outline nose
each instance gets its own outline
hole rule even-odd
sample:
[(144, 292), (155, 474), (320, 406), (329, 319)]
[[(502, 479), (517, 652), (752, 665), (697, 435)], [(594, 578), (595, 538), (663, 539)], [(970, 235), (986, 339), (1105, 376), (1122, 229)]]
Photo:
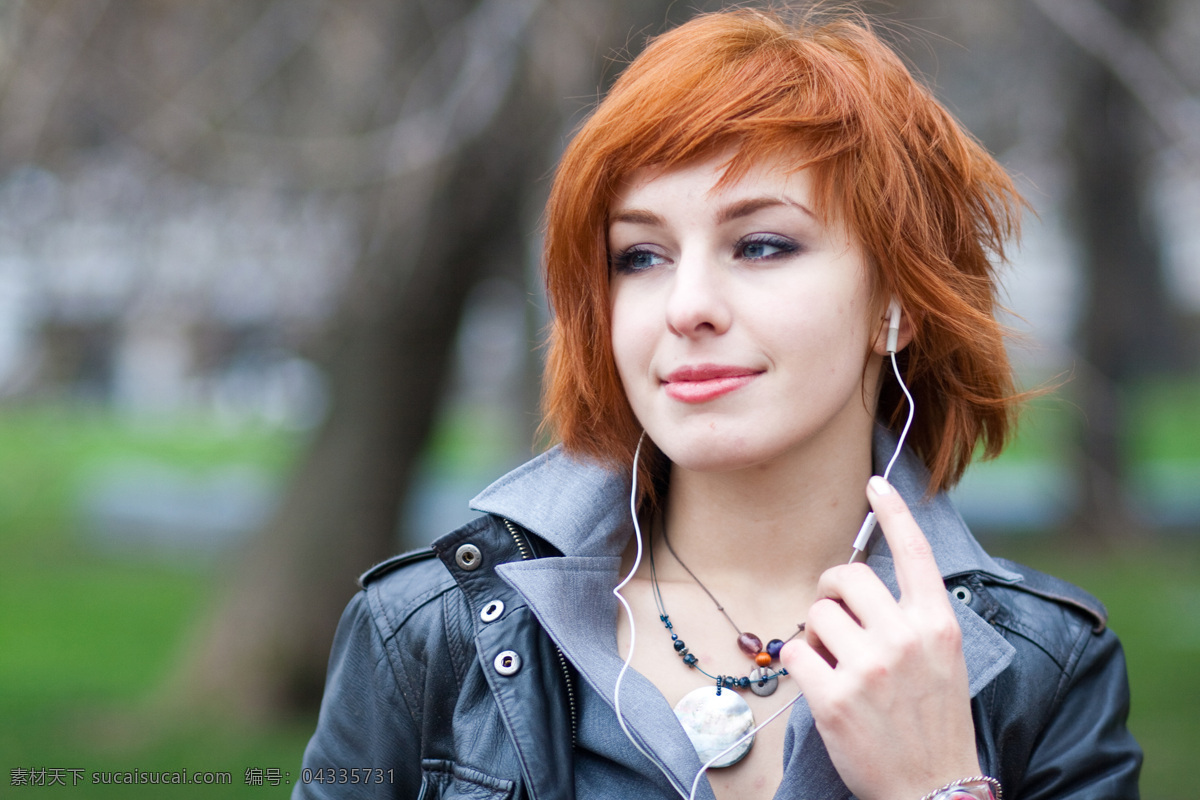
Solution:
[(691, 338), (708, 335), (718, 335), (728, 330), (733, 318), (720, 267), (710, 258), (689, 256), (681, 259), (673, 273), (673, 279), (667, 304), (667, 326), (676, 335)]

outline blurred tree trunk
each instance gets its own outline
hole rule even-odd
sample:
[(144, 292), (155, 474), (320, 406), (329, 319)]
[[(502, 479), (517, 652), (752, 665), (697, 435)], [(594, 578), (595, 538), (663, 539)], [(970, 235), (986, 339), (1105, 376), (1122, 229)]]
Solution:
[(223, 696), (243, 712), (312, 707), (319, 700), (331, 634), (341, 610), (354, 590), (353, 576), (395, 551), (398, 508), (433, 421), (452, 357), (451, 351), (466, 294), (498, 257), (521, 258), (519, 203), (512, 203), (511, 188), (533, 182), (552, 117), (532, 97), (512, 97), (496, 129), (445, 166), (406, 185), (423, 187), (417, 196), (402, 199), (382, 190), (380, 212), (406, 216), (395, 204), (405, 199), (427, 205), (408, 225), (387, 225), (361, 268), (358, 281), (340, 314), (328, 359), (332, 391), (331, 412), (292, 479), (278, 512), (253, 544), (182, 678), (188, 692), (206, 701)]
[[(1128, 482), (1130, 419), (1126, 409), (1129, 387), (1138, 379), (1180, 368), (1184, 355), (1179, 322), (1167, 295), (1161, 247), (1153, 222), (1151, 187), (1152, 131), (1136, 98), (1107, 65), (1077, 50), (1069, 61), (1077, 89), (1067, 108), (1067, 141), (1074, 186), (1073, 212), (1086, 274), (1086, 291), (1078, 338), (1083, 361), (1076, 378), (1084, 416), (1077, 474), (1082, 488), (1076, 534), (1118, 540), (1145, 534), (1145, 524), (1137, 520), (1128, 502)], [(1147, 37), (1161, 10), (1160, 0), (1110, 0), (1103, 4), (1127, 30)]]
[[(345, 299), (328, 353), (333, 399), (331, 412), (294, 477), (279, 510), (242, 561), (222, 601), (173, 685), (197, 706), (215, 703), (242, 714), (269, 716), (313, 708), (320, 699), (333, 629), (362, 569), (395, 552), (398, 511), (434, 418), (451, 361), (451, 349), (468, 291), (497, 261), (525, 258), (521, 213), (530, 192), (543, 193), (555, 143), (565, 124), (561, 98), (593, 95), (598, 65), (585, 62), (624, 43), (629, 29), (612, 22), (629, 10), (618, 4), (597, 13), (580, 0), (554, 4), (558, 19), (532, 20), (510, 57), (519, 61), (491, 119), (466, 145), (431, 167), (383, 184), (372, 193), (363, 239), (369, 243), (354, 286)], [(565, 24), (593, 36), (601, 30), (612, 31), (592, 49), (569, 49), (572, 41)], [(455, 6), (460, 14), (473, 13), (494, 0)], [(659, 3), (639, 3), (638, 13), (654, 12)], [(443, 7), (442, 25), (450, 26), (456, 19)], [(560, 82), (573, 74), (584, 80), (571, 87)], [(458, 57), (470, 59), (469, 40)]]
[[(322, 357), (331, 382), (330, 412), (294, 475), (278, 510), (243, 559), (177, 679), (184, 697), (200, 705), (214, 702), (243, 714), (271, 715), (315, 706), (320, 697), (332, 631), (360, 571), (396, 551), (397, 512), (431, 426), (452, 359), (452, 346), (468, 291), (501, 258), (520, 258), (521, 203), (514, 201), (514, 187), (529, 187), (545, 167), (544, 153), (558, 127), (552, 97), (538, 95), (528, 80), (491, 87), (496, 113), (463, 146), (396, 180), (386, 180), (361, 197), (363, 256), (341, 306)], [(448, 36), (485, 2), (448, 4), (429, 37)], [(419, 75), (422, 63), (402, 64), (402, 75)], [(455, 78), (454, 64), (444, 64), (444, 83)], [(477, 120), (458, 118), (451, 124), (469, 126)]]

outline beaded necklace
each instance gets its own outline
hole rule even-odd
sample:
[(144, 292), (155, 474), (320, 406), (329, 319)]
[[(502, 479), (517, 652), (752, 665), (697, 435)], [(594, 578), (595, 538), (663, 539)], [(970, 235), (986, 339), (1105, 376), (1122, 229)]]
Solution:
[[(785, 642), (781, 640), (772, 640), (764, 651), (759, 638), (740, 629), (712, 594), (671, 548), (664, 524), (663, 537), (668, 549), (679, 563), (705, 592), (738, 633), (738, 647), (755, 658), (757, 666), (748, 676), (714, 675), (699, 667), (699, 660), (673, 630), (673, 625), (667, 613), (657, 578), (652, 538), (648, 546), (652, 589), (660, 619), (671, 637), (675, 651), (687, 666), (714, 680), (715, 686), (700, 687), (689, 692), (674, 706), (674, 713), (696, 750), (700, 761), (708, 768), (723, 768), (737, 763), (748, 753), (754, 743), (756, 728), (753, 713), (746, 701), (734, 690), (723, 693), (723, 689), (749, 689), (761, 697), (773, 694), (778, 686), (780, 677), (789, 673), (783, 667), (772, 673), (770, 664)], [(788, 703), (769, 718), (767, 723), (792, 704)], [(805, 629), (802, 622), (789, 640)]]
[(688, 667), (696, 670), (715, 681), (718, 697), (722, 688), (749, 689), (759, 696), (767, 696), (774, 693), (778, 685), (778, 678), (789, 673), (782, 667), (772, 673), (771, 664), (777, 659), (782, 646), (805, 630), (805, 623), (799, 623), (796, 631), (787, 640), (773, 639), (764, 647), (759, 637), (740, 628), (712, 593), (673, 550), (663, 522), (662, 529), (664, 542), (668, 550), (679, 564), (708, 596), (738, 634), (737, 646), (755, 661), (756, 666), (749, 674), (738, 677), (732, 675), (712, 674), (699, 666), (699, 658), (689, 650), (684, 641), (677, 634), (667, 612), (657, 579), (653, 543), (648, 547), (652, 589), (661, 622), (671, 637), (674, 649)]

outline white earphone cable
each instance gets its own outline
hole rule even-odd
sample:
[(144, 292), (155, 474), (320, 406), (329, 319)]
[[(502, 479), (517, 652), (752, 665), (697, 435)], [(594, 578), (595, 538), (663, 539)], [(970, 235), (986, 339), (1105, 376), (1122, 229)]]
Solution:
[[(908, 414), (906, 422), (897, 441), (896, 448), (883, 473), (883, 477), (887, 481), (891, 470), (898, 458), (913, 421), (915, 409), (913, 398), (906, 385), (899, 370), (894, 345), (889, 348), (889, 354), (894, 373), (908, 404)], [(868, 512), (853, 543), (850, 563), (866, 560), (866, 551), (870, 538), (876, 527), (876, 516), (873, 510)]]
[(620, 689), (625, 675), (630, 666), (636, 646), (636, 630), (632, 611), (621, 591), (633, 578), (639, 567), (643, 552), (642, 538), (636, 505), (638, 478), (637, 470), (641, 447), (645, 437), (644, 431), (635, 450), (630, 501), (630, 509), (635, 533), (636, 553), (634, 563), (629, 573), (614, 587), (613, 592), (624, 610), (630, 626), (630, 641), (628, 654), (623, 663), (614, 685), (614, 708), (619, 725), (629, 741), (667, 777), (673, 787), (685, 800), (694, 800), (701, 777), (712, 765), (790, 708), (804, 693), (799, 693), (766, 719), (726, 749), (706, 762), (696, 774), (690, 792), (686, 793), (666, 767), (650, 752), (639, 743), (628, 728), (620, 707)]
[(883, 473), (884, 480), (888, 479), (891, 470), (898, 458), (909, 431), (914, 418), (915, 406), (913, 399), (899, 370), (895, 352), (893, 349), (889, 355), (897, 381), (907, 401), (908, 407), (907, 419), (899, 437), (896, 448)]
[(643, 553), (642, 536), (638, 519), (637, 507), (638, 467), (640, 452), (645, 436), (644, 431), (638, 441), (634, 456), (632, 472), (632, 484), (630, 496), (630, 510), (635, 533), (636, 553), (634, 562), (628, 574), (616, 585), (612, 591), (624, 610), (629, 623), (630, 635), (629, 650), (614, 684), (614, 710), (620, 727), (629, 741), (666, 776), (675, 790), (686, 800), (693, 800), (683, 790), (674, 777), (658, 759), (638, 742), (628, 727), (621, 711), (620, 690), (625, 675), (630, 666), (636, 646), (636, 628), (632, 611), (621, 591), (634, 577), (640, 565)]

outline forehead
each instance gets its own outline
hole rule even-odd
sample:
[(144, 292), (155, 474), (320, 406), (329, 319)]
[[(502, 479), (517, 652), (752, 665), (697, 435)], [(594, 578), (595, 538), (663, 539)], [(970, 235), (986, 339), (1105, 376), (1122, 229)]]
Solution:
[(610, 230), (621, 222), (658, 222), (660, 211), (670, 216), (672, 211), (698, 221), (702, 218), (718, 223), (746, 216), (762, 208), (793, 207), (800, 209), (810, 221), (837, 238), (859, 239), (858, 232), (832, 187), (837, 181), (822, 180), (829, 177), (821, 164), (810, 165), (799, 150), (763, 157), (748, 157), (745, 151), (730, 150), (677, 166), (647, 166), (634, 171), (618, 185), (612, 201), (605, 212), (605, 227)]
[(699, 202), (718, 202), (732, 201), (749, 196), (786, 197), (811, 207), (814, 184), (813, 169), (799, 168), (796, 156), (754, 159), (744, 166), (735, 162), (736, 152), (726, 151), (698, 161), (672, 167), (648, 166), (634, 171), (619, 183), (612, 209), (616, 211), (644, 200), (684, 199)]

